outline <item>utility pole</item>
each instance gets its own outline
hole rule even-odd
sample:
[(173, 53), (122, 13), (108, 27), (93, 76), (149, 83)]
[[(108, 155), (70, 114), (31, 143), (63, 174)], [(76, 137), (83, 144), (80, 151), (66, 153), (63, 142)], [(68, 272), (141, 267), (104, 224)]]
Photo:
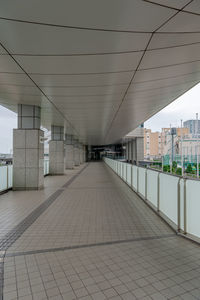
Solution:
[(183, 132), (182, 121), (183, 121), (181, 118), (181, 162), (182, 176), (184, 175), (183, 159), (183, 133), (182, 130)]
[(196, 127), (197, 141), (197, 178), (199, 178), (199, 139), (198, 136), (199, 138), (198, 129), (198, 113), (196, 113)]

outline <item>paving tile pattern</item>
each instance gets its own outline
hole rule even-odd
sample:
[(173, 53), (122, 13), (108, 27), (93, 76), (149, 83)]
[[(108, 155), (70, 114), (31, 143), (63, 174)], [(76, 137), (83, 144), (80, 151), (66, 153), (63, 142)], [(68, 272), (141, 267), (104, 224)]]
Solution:
[(115, 245), (90, 247), (71, 250), (12, 257), (5, 258), (5, 279), (4, 299), (36, 299), (83, 299), (100, 300), (107, 299), (200, 299), (200, 255), (199, 246), (193, 244), (179, 237), (173, 237), (166, 239), (162, 239), (143, 241), (137, 241), (125, 244), (119, 244)]
[(141, 199), (106, 166), (102, 163), (91, 163), (74, 181), (61, 188), (62, 192), (56, 199), (23, 233), (9, 248), (4, 259), (4, 300), (77, 299), (87, 300), (122, 299), (159, 299), (200, 299), (200, 247), (176, 235)]
[(62, 176), (49, 176), (45, 177), (45, 187), (43, 190), (33, 191), (10, 191), (7, 193), (0, 195), (0, 238), (6, 235), (5, 234), (11, 230), (27, 217), (27, 216), (50, 196), (60, 188), (84, 166), (79, 167), (74, 170), (68, 170), (66, 174)]
[(120, 189), (118, 184), (121, 180), (116, 181), (115, 175), (108, 169), (103, 164), (93, 163), (80, 175), (73, 182), (57, 199), (24, 233), (9, 249), (9, 253), (27, 251), (50, 248), (65, 247), (97, 243), (103, 243), (112, 241), (127, 240), (136, 238), (168, 235), (172, 230), (163, 222), (139, 199), (136, 200), (137, 196), (131, 192), (132, 196), (137, 203), (133, 203), (133, 199), (129, 199), (129, 195), (124, 192), (128, 187), (123, 183)]

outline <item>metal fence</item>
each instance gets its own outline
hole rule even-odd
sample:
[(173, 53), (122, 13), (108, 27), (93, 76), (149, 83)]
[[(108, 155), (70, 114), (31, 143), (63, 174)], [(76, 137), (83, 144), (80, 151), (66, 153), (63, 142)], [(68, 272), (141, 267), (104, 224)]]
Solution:
[(200, 181), (198, 180), (187, 179), (180, 177), (149, 169), (110, 159), (105, 157), (104, 160), (107, 165), (138, 194), (154, 209), (175, 229), (179, 232), (193, 239), (200, 238)]
[[(13, 184), (13, 166), (11, 165), (6, 165), (4, 166), (0, 166), (0, 192), (3, 192), (11, 188), (12, 188)], [(44, 176), (48, 175), (49, 173), (49, 160), (45, 159), (44, 160)]]

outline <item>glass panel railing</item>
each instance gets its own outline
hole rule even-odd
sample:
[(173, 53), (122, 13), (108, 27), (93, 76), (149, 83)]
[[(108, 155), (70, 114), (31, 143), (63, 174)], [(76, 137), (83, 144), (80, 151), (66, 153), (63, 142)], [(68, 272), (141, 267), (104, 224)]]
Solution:
[[(145, 200), (149, 201), (162, 217), (177, 230), (182, 233), (189, 234), (193, 238), (200, 238), (200, 220), (199, 216), (200, 206), (200, 181), (198, 180), (187, 179), (158, 171), (132, 165), (118, 161), (116, 169), (119, 176), (134, 190)], [(110, 164), (110, 161), (105, 160), (106, 163)]]
[(44, 160), (44, 175), (45, 177), (48, 173), (49, 175), (49, 160), (45, 159)]
[(184, 179), (180, 179), (180, 210), (179, 214), (180, 218), (180, 223), (179, 225), (181, 230), (184, 231), (185, 231), (184, 226), (184, 217), (185, 219), (184, 213), (185, 209), (184, 208), (184, 189), (185, 181)]
[(186, 215), (186, 231), (192, 235), (196, 236), (200, 238), (200, 213), (199, 215), (200, 209), (200, 182), (196, 180), (187, 180), (186, 183), (186, 197), (187, 201), (186, 208), (187, 206)]
[(12, 165), (8, 165), (7, 168), (8, 174), (7, 178), (8, 182), (8, 186), (7, 184), (8, 189), (12, 188), (13, 184), (13, 166)]
[(159, 173), (155, 171), (149, 170), (147, 168), (147, 200), (156, 208), (157, 208), (158, 202), (158, 175)]
[(129, 164), (127, 164), (127, 181), (128, 185), (132, 186), (131, 185), (132, 177), (131, 171), (132, 173), (132, 166)]
[(146, 169), (144, 168), (138, 168), (138, 192), (141, 196), (142, 195), (143, 198), (145, 198), (145, 194), (146, 178)]
[(8, 189), (8, 166), (0, 166), (0, 192), (4, 191)]
[[(13, 165), (6, 165), (4, 166), (0, 166), (0, 192), (6, 191), (7, 190), (11, 188), (12, 188), (13, 184)], [(44, 175), (50, 174), (49, 173), (49, 161), (48, 159), (44, 159)]]
[(127, 163), (123, 163), (123, 180), (126, 181), (127, 173), (126, 175), (127, 169), (126, 171), (127, 165)]
[(132, 186), (135, 191), (137, 191), (137, 176), (138, 178), (137, 173), (138, 167), (136, 166), (132, 166)]
[(177, 177), (161, 173), (159, 175), (159, 188), (160, 192), (159, 193), (160, 197), (159, 202), (160, 203), (159, 208), (162, 213), (170, 219), (173, 223), (177, 225), (178, 223), (178, 214), (177, 210), (178, 204), (178, 186), (179, 178)]

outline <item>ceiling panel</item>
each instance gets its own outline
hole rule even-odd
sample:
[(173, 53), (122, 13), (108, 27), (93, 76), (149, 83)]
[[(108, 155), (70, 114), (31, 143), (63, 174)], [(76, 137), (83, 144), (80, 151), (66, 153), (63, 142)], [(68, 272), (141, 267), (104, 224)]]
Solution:
[[(100, 53), (105, 53), (127, 51), (139, 51), (145, 49), (147, 43), (150, 37), (150, 33), (137, 33), (115, 32), (74, 30), (70, 28), (64, 28), (43, 26), (32, 24), (27, 24), (10, 21), (0, 20), (0, 29), (1, 41), (9, 50), (13, 54), (38, 55), (80, 55)], [(0, 47), (0, 53), (3, 51)]]
[(78, 0), (59, 0), (59, 2), (52, 0), (36, 0), (32, 1), (22, 0), (14, 1), (9, 0), (1, 2), (1, 15), (8, 18), (14, 18), (45, 23), (50, 23), (63, 25), (78, 26), (97, 28), (120, 30), (126, 30), (153, 31), (175, 13), (173, 10), (154, 5), (150, 3), (146, 3), (140, 0), (126, 0), (125, 2), (120, 0), (86, 0), (82, 1)]
[(194, 62), (190, 63), (186, 63), (178, 65), (166, 66), (164, 66), (160, 68), (155, 68), (144, 70), (139, 70), (136, 75), (134, 79), (134, 82), (143, 81), (158, 80), (164, 78), (168, 78), (172, 77), (174, 78), (193, 73), (197, 73), (197, 75), (199, 79), (200, 63), (200, 62)]
[(107, 86), (87, 87), (62, 87), (64, 88), (58, 87), (59, 88), (51, 87), (43, 87), (42, 90), (48, 95), (53, 97), (54, 96), (86, 96), (92, 97), (96, 95), (103, 95), (118, 94), (123, 94), (128, 86), (126, 83), (126, 85), (112, 86)]
[(14, 56), (16, 60), (20, 63), (27, 72), (31, 74), (33, 73), (50, 74), (73, 74), (99, 72), (118, 72), (126, 70), (134, 70), (137, 66), (140, 59), (143, 53), (129, 53), (127, 54), (105, 55), (66, 57), (61, 56), (57, 57), (53, 56), (43, 57), (33, 56), (29, 57), (25, 56)]
[[(74, 134), (83, 142), (87, 144), (102, 144), (115, 142), (194, 85), (200, 80), (200, 24), (198, 15), (180, 11), (190, 0), (155, 0), (151, 1), (135, 0), (83, 0), (61, 0), (57, 2), (53, 0), (22, 0), (14, 1), (8, 0), (0, 2), (0, 40), (5, 49), (0, 47), (0, 103), (16, 112), (17, 103), (22, 103), (40, 105), (42, 109), (42, 126), (50, 128), (51, 124), (56, 125), (64, 125), (66, 132)], [(185, 10), (198, 10), (197, 2), (193, 0), (193, 4), (186, 6)]]
[(151, 51), (146, 52), (146, 54), (143, 59), (141, 64), (140, 65), (139, 69), (145, 69), (161, 67), (171, 65), (175, 65), (187, 63), (193, 61), (200, 61), (200, 54), (199, 50), (200, 48), (200, 44), (196, 44), (198, 45), (191, 45), (183, 46), (179, 48), (179, 51), (175, 48), (166, 49)]
[(200, 14), (200, 5), (199, 0), (194, 0), (184, 9), (190, 12), (196, 13)]
[(102, 74), (89, 74), (75, 75), (77, 74), (71, 75), (35, 75), (31, 74), (31, 76), (36, 83), (40, 86), (43, 87), (62, 86), (90, 86), (109, 85), (113, 85), (128, 84), (130, 81), (132, 76), (132, 72), (128, 71), (123, 71), (125, 72), (110, 72)]
[(181, 33), (188, 32), (192, 32), (192, 33), (196, 32), (200, 32), (200, 22), (199, 20), (200, 16), (198, 15), (191, 14), (184, 12), (180, 12), (176, 17), (170, 20), (171, 21), (167, 23), (158, 31), (161, 32), (183, 32)]
[(157, 33), (154, 35), (148, 48), (148, 51), (152, 49), (165, 48), (167, 48), (167, 51), (170, 47), (174, 47), (177, 52), (179, 46), (180, 47), (179, 49), (181, 52), (181, 46), (185, 45), (194, 44), (200, 44), (200, 32), (196, 33), (191, 33), (177, 34)]
[(189, 0), (151, 0), (153, 1), (149, 0), (149, 2), (157, 4), (160, 4), (166, 6), (172, 7), (178, 9), (180, 9), (188, 3), (191, 1)]

